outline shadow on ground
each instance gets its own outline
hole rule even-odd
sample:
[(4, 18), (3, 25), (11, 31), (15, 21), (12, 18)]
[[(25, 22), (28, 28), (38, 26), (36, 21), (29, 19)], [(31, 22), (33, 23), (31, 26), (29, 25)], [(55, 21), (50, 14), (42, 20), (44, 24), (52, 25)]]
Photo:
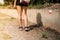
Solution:
[(58, 32), (54, 29), (47, 27), (49, 28), (44, 29), (44, 31), (46, 34), (45, 36), (43, 33), (43, 37), (46, 38), (47, 37), (48, 38), (52, 38), (52, 40), (60, 40), (60, 33)]
[(43, 24), (41, 18), (41, 14), (38, 12), (36, 16), (36, 22), (38, 23), (35, 24), (31, 22), (29, 22), (33, 24), (31, 25), (28, 26), (31, 28), (29, 31), (34, 29), (35, 28), (39, 28), (43, 27)]

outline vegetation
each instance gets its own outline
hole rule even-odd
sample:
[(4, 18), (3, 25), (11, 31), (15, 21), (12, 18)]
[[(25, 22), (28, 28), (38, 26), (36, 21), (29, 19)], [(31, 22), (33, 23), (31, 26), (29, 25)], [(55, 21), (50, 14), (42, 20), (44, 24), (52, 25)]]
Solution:
[[(31, 8), (39, 8), (37, 9), (42, 8), (48, 6), (49, 6), (54, 3), (60, 3), (60, 0), (31, 0), (31, 1), (28, 7)], [(4, 5), (11, 5), (13, 4), (13, 0), (4, 0), (4, 4), (5, 3)], [(1, 5), (1, 4), (0, 3), (0, 5)]]
[(4, 5), (8, 5), (12, 4), (12, 0), (4, 0)]
[(56, 3), (60, 3), (60, 0), (31, 0), (31, 4), (30, 2), (29, 8), (39, 8), (37, 9), (42, 8), (49, 6), (51, 6), (51, 5)]

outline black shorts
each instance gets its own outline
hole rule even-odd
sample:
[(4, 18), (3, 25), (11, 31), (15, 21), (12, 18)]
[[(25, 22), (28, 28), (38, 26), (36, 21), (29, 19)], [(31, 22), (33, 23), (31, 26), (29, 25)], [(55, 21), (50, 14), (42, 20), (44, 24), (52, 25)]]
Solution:
[(17, 0), (16, 3), (16, 5), (21, 6), (28, 6), (28, 3), (20, 3), (20, 0)]

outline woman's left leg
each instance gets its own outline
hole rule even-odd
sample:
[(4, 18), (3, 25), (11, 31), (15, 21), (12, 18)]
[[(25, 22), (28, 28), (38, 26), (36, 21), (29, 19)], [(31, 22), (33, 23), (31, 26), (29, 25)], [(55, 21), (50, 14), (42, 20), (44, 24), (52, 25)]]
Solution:
[(23, 8), (24, 10), (24, 15), (25, 19), (24, 17), (25, 21), (25, 25), (24, 29), (25, 31), (29, 31), (31, 29), (28, 25), (28, 20), (27, 11), (27, 7), (24, 6)]
[(25, 27), (28, 26), (28, 20), (27, 11), (27, 7), (24, 6), (23, 8), (24, 12), (24, 15)]

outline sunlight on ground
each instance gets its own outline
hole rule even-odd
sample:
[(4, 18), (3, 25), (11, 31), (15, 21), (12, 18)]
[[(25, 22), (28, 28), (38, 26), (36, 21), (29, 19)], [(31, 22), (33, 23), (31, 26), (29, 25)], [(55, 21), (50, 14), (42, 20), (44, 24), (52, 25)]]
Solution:
[(11, 36), (8, 34), (3, 32), (6, 30), (4, 30), (6, 26), (5, 26), (7, 21), (10, 20), (8, 18), (10, 17), (6, 15), (0, 13), (0, 40), (11, 40)]
[(1, 32), (0, 35), (0, 40), (10, 40), (11, 38), (12, 37), (8, 34)]

